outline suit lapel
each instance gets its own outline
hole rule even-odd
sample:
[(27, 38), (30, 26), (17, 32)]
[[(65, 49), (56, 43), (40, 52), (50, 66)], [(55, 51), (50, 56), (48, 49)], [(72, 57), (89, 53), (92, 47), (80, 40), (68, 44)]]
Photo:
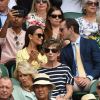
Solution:
[(68, 45), (68, 52), (67, 50), (68, 54), (67, 52), (69, 58), (68, 58), (71, 65), (70, 64), (72, 71), (73, 75), (76, 75), (76, 66), (74, 58), (74, 55), (71, 43)]

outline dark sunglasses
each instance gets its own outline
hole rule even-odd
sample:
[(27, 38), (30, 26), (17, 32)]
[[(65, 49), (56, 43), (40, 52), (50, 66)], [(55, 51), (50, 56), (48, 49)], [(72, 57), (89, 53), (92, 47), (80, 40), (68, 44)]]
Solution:
[(90, 6), (94, 5), (94, 6), (98, 7), (99, 6), (99, 2), (92, 2), (91, 1), (87, 2), (87, 5)]
[(45, 48), (45, 53), (49, 53), (51, 51), (53, 53), (57, 53), (58, 51), (58, 49), (51, 49)]
[(53, 18), (57, 18), (58, 17), (60, 19), (62, 19), (62, 15), (57, 15), (51, 14), (53, 15), (49, 15)]
[(36, 0), (36, 3), (41, 3), (41, 2), (42, 1), (42, 3), (48, 3), (47, 2), (47, 0), (42, 0)]
[(97, 89), (100, 89), (100, 86), (97, 86)]
[(40, 33), (36, 34), (34, 34), (38, 36), (38, 38), (42, 38), (40, 37), (44, 38), (44, 34)]
[(15, 36), (14, 39), (16, 42), (17, 47), (19, 44), (20, 44), (18, 40), (18, 36)]

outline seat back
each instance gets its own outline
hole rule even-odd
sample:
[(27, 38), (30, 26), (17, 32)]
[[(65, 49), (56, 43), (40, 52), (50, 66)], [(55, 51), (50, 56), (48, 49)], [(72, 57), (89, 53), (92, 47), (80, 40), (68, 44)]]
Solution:
[(100, 81), (97, 80), (93, 82), (90, 88), (90, 93), (94, 93), (95, 94), (96, 93), (96, 89), (97, 83)]
[(9, 77), (8, 69), (7, 69), (5, 65), (1, 64), (0, 64), (1, 76), (5, 76)]
[(64, 12), (64, 17), (67, 18), (77, 18), (82, 16), (82, 13), (70, 12), (66, 12), (65, 14)]

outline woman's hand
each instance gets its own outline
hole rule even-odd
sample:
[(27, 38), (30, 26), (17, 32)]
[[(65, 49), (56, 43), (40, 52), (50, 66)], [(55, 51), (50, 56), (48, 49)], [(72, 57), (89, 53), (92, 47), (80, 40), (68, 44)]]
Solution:
[(38, 62), (38, 56), (39, 52), (36, 50), (32, 50), (30, 54), (29, 53), (30, 56), (28, 61), (31, 62), (34, 60)]

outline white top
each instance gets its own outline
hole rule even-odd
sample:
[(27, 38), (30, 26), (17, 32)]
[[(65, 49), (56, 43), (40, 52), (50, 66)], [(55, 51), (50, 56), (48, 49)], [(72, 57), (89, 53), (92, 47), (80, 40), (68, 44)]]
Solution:
[(12, 7), (16, 5), (16, 1), (14, 0), (10, 0), (8, 6), (11, 10), (12, 8)]
[(81, 10), (81, 6), (79, 1), (81, 0), (62, 0), (63, 2), (61, 8), (63, 11), (64, 12), (74, 12), (81, 13), (82, 11)]

